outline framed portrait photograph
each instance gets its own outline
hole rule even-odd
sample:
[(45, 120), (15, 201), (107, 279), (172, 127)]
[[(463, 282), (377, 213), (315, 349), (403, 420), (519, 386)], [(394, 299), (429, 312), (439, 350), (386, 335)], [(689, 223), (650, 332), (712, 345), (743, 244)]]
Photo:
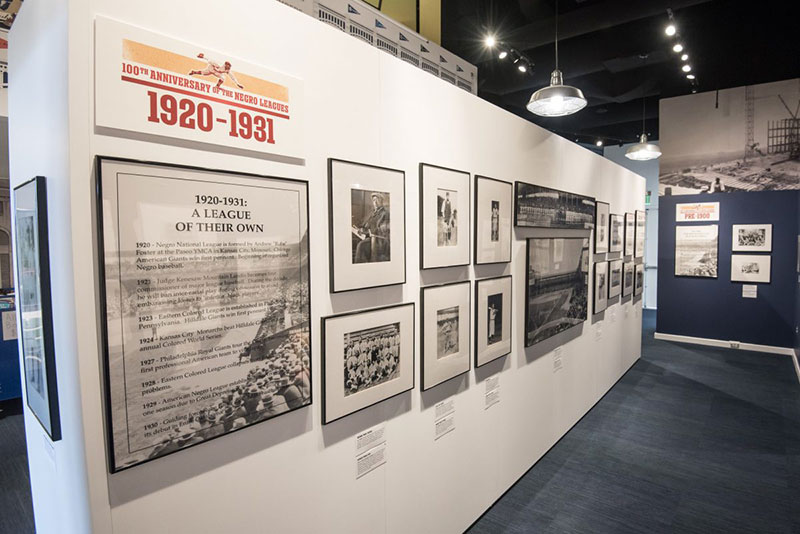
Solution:
[(427, 269), (470, 265), (470, 185), (471, 177), (469, 173), (423, 163), (420, 166), (420, 269)]
[(468, 280), (446, 284), (421, 288), (421, 350), (422, 354), (421, 369), (421, 386), (423, 391), (469, 371), (470, 367), (471, 319), (471, 282)]
[(640, 263), (635, 265), (634, 296), (640, 296), (643, 292), (644, 278), (644, 264)]
[(27, 404), (52, 441), (61, 440), (61, 431), (54, 340), (50, 274), (46, 179), (42, 176), (38, 176), (18, 186), (13, 190), (16, 279), (18, 322), (22, 348), (23, 374)]
[(626, 297), (632, 295), (634, 288), (634, 281), (635, 267), (633, 262), (625, 262), (623, 268), (623, 284), (622, 293), (623, 297)]
[(581, 323), (587, 319), (588, 310), (589, 238), (527, 238), (525, 329), (525, 346), (528, 347)]
[(101, 293), (110, 470), (114, 472), (164, 456), (310, 405), (312, 401), (309, 271), (308, 183), (304, 181), (101, 157), (97, 161)]
[(405, 246), (405, 175), (403, 171), (335, 159), (328, 159), (329, 187), (329, 227), (330, 289), (333, 293), (406, 283)]
[(772, 224), (740, 224), (732, 226), (732, 252), (771, 252), (772, 246)]
[(610, 235), (609, 252), (613, 253), (622, 252), (623, 248), (624, 221), (622, 215), (616, 214), (610, 214)]
[(322, 413), (324, 425), (414, 388), (415, 312), (414, 302), (336, 315), (322, 318), (322, 368), (323, 372), (322, 393), (323, 398)]
[(609, 267), (608, 299), (612, 299), (619, 296), (622, 290), (623, 260), (618, 259), (616, 260), (608, 261)]
[(596, 201), (595, 227), (594, 240), (594, 250), (595, 254), (604, 254), (609, 252), (609, 204), (605, 202)]
[(625, 229), (624, 234), (624, 256), (634, 256), (635, 226), (635, 217), (633, 213), (625, 213), (624, 218)]
[(767, 255), (732, 254), (731, 259), (731, 281), (736, 282), (761, 283), (770, 283), (771, 271), (771, 256)]
[(511, 262), (511, 226), (513, 205), (513, 187), (511, 183), (483, 176), (475, 176), (475, 265)]
[(717, 278), (718, 262), (718, 224), (708, 225), (676, 226), (675, 257), (675, 276), (695, 277)]
[(475, 287), (476, 298), (475, 333), (475, 366), (479, 367), (511, 352), (512, 298), (512, 275), (507, 275), (499, 277), (477, 280)]
[(603, 261), (594, 264), (593, 302), (593, 313), (596, 314), (600, 313), (607, 308), (608, 300), (608, 272), (609, 262)]
[(515, 226), (571, 229), (593, 229), (595, 224), (595, 198), (519, 181), (515, 185), (515, 203), (514, 222)]
[(644, 211), (636, 210), (635, 215), (636, 220), (635, 239), (635, 246), (634, 257), (643, 257), (645, 248), (645, 238), (646, 214)]

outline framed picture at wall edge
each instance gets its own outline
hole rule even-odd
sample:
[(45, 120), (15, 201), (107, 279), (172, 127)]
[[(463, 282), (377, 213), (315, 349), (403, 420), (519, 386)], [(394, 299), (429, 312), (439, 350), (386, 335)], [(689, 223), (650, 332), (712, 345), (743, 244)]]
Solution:
[(605, 261), (594, 263), (593, 305), (593, 314), (599, 314), (607, 308), (608, 298), (608, 269), (609, 263)]
[(634, 287), (634, 283), (635, 267), (633, 261), (628, 261), (630, 262), (625, 262), (623, 269), (623, 284), (622, 293), (623, 297), (629, 296), (633, 293)]
[(731, 281), (736, 282), (759, 283), (770, 283), (771, 279), (771, 255), (766, 255), (733, 254), (731, 257)]
[(322, 398), (322, 423), (327, 424), (414, 388), (415, 303), (406, 303), (335, 315), (322, 318)]
[(640, 295), (643, 293), (644, 275), (644, 265), (640, 263), (635, 265), (634, 290), (634, 296)]
[(772, 252), (772, 224), (736, 224), (732, 226), (732, 252)]
[(405, 172), (398, 170), (330, 158), (328, 162), (329, 186), (329, 229), (330, 289), (332, 293), (400, 284), (404, 284), (406, 280), (405, 245)]
[(603, 254), (609, 252), (609, 211), (610, 207), (608, 203), (599, 201), (596, 201), (595, 227), (594, 240), (594, 250), (595, 254)]
[(428, 164), (421, 163), (419, 167), (420, 215), (420, 269), (429, 269), (442, 267), (465, 266), (470, 264), (470, 185), (471, 177), (469, 173)]
[(311, 405), (311, 375), (308, 213), (308, 185), (306, 181), (101, 157), (97, 159), (98, 229), (106, 405), (110, 471), (117, 472)]
[(623, 263), (623, 259), (618, 259), (609, 261), (609, 275), (608, 294), (608, 298), (612, 299), (620, 295), (622, 290)]
[(623, 248), (623, 243), (624, 223), (623, 216), (618, 214), (610, 214), (609, 252), (613, 253), (622, 252)]
[(510, 353), (512, 343), (511, 339), (512, 319), (512, 279), (511, 275), (477, 280), (475, 286), (475, 366), (479, 367)]
[(682, 225), (676, 226), (675, 249), (675, 276), (710, 278), (717, 278), (718, 272), (718, 225), (712, 224), (710, 225)]
[(556, 228), (567, 229), (593, 229), (595, 225), (595, 198), (563, 191), (517, 180), (515, 184), (515, 198), (514, 225), (520, 227)]
[(645, 233), (646, 215), (644, 211), (636, 210), (635, 213), (636, 221), (635, 240), (635, 246), (634, 257), (644, 257), (645, 241)]
[(471, 282), (467, 280), (440, 285), (423, 287), (420, 291), (421, 312), (420, 317), (421, 339), (421, 387), (424, 391), (469, 371), (471, 365), (470, 358), (471, 326)]
[(634, 256), (635, 242), (635, 217), (634, 213), (625, 213), (624, 216), (625, 223), (624, 242), (624, 256)]
[(52, 441), (61, 440), (61, 430), (56, 368), (50, 274), (46, 179), (42, 176), (38, 176), (14, 188), (14, 220), (16, 279), (18, 321), (23, 363), (23, 377), (27, 404)]
[(511, 183), (483, 176), (475, 176), (475, 226), (474, 230), (475, 238), (474, 261), (475, 265), (511, 262), (511, 228), (513, 204), (513, 187)]

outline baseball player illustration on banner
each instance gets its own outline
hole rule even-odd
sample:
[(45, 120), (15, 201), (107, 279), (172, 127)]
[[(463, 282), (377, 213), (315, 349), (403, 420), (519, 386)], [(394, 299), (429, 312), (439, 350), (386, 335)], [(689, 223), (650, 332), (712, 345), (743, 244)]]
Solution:
[(206, 57), (204, 53), (200, 52), (197, 56), (200, 59), (207, 61), (207, 67), (202, 70), (192, 70), (187, 74), (190, 76), (198, 75), (205, 76), (213, 76), (219, 79), (216, 85), (217, 89), (224, 83), (225, 75), (227, 75), (240, 89), (244, 89), (244, 85), (240, 84), (234, 75), (231, 71), (231, 64), (229, 61), (225, 61), (221, 67), (217, 62), (216, 62)]

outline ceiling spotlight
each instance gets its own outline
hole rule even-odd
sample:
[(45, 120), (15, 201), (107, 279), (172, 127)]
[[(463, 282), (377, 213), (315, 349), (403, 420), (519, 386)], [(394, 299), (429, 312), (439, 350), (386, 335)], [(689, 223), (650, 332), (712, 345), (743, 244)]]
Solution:
[(523, 73), (527, 72), (527, 67), (525, 63), (524, 62), (520, 62), (517, 68), (518, 68), (519, 71)]
[(603, 145), (603, 140), (597, 140), (595, 144), (596, 144), (597, 147), (602, 147)]
[(665, 34), (668, 36), (674, 36), (676, 33), (676, 28), (674, 24), (669, 24), (665, 29)]
[(691, 66), (687, 64), (686, 64), (682, 66), (682, 71), (687, 73), (691, 71)]
[(672, 49), (674, 52), (678, 53), (682, 52), (684, 48), (682, 44), (678, 43), (674, 45)]
[(508, 51), (504, 50), (503, 50), (498, 54), (499, 59), (505, 59), (508, 55)]
[(681, 60), (683, 61), (687, 61), (689, 58), (688, 54), (685, 54), (685, 53), (681, 56)]
[(487, 35), (484, 42), (486, 47), (490, 48), (494, 47), (496, 44), (496, 39), (493, 35), (489, 34), (491, 35)]
[(697, 77), (693, 74), (687, 74), (686, 78), (690, 80), (693, 80)]

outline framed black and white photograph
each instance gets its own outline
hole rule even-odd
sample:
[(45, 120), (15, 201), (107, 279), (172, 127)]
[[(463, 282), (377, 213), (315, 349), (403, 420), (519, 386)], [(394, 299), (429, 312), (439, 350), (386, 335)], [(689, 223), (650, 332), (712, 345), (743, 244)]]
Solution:
[(675, 253), (675, 276), (717, 278), (718, 268), (718, 224), (708, 225), (676, 226)]
[(587, 319), (588, 310), (589, 238), (528, 238), (527, 243), (525, 325), (525, 347), (530, 346), (570, 328), (579, 325)]
[(322, 318), (322, 362), (323, 378), (322, 389), (323, 400), (322, 413), (324, 425), (414, 388), (415, 310), (413, 302), (331, 316)]
[(771, 277), (771, 255), (757, 255), (735, 254), (731, 256), (731, 281), (736, 282), (761, 283), (770, 283)]
[(420, 167), (420, 269), (427, 269), (470, 265), (470, 181), (471, 177), (469, 173), (423, 163)]
[(635, 243), (635, 224), (636, 222), (634, 213), (625, 213), (624, 218), (625, 223), (624, 240), (624, 256), (632, 257), (634, 255)]
[(52, 441), (61, 440), (61, 432), (53, 325), (50, 275), (46, 179), (40, 175), (14, 188), (14, 216), (17, 304), (22, 349), (23, 375), (27, 404)]
[(310, 405), (312, 401), (309, 271), (308, 183), (304, 181), (99, 157), (97, 164), (104, 358), (111, 472), (120, 471)]
[(511, 262), (511, 226), (513, 203), (513, 187), (511, 183), (482, 176), (475, 176), (475, 265)]
[(645, 249), (645, 238), (646, 214), (644, 211), (636, 210), (635, 213), (636, 224), (635, 235), (635, 246), (634, 257), (643, 257)]
[(406, 283), (405, 251), (405, 175), (403, 171), (335, 159), (328, 159), (329, 181), (329, 225), (330, 289), (332, 293)]
[(644, 279), (644, 264), (639, 263), (635, 265), (634, 293), (634, 297), (640, 295), (643, 293)]
[(732, 252), (772, 252), (772, 224), (738, 224), (732, 226)]
[(515, 185), (515, 202), (514, 222), (515, 226), (572, 229), (593, 229), (595, 225), (595, 202), (594, 198), (518, 181)]
[(594, 263), (593, 303), (593, 313), (596, 314), (600, 313), (607, 308), (608, 300), (608, 269), (609, 263), (605, 261)]
[(634, 289), (634, 285), (635, 267), (634, 263), (632, 262), (625, 262), (623, 269), (623, 284), (622, 293), (623, 297), (626, 297), (632, 295)]
[(596, 201), (595, 227), (594, 240), (594, 250), (595, 254), (604, 254), (609, 252), (609, 204), (605, 202)]
[(435, 286), (423, 287), (421, 291), (421, 347), (422, 351), (421, 374), (421, 385), (423, 391), (469, 371), (470, 367), (471, 317), (471, 282), (468, 280)]
[(511, 352), (512, 301), (512, 279), (510, 275), (500, 277), (477, 280), (475, 287), (476, 298), (475, 325), (475, 366), (479, 367)]
[(619, 296), (622, 290), (623, 264), (623, 260), (619, 259), (615, 260), (608, 261), (609, 267), (608, 299), (612, 299)]
[(623, 248), (624, 220), (622, 215), (616, 214), (610, 214), (610, 235), (609, 252), (613, 253), (622, 252)]

